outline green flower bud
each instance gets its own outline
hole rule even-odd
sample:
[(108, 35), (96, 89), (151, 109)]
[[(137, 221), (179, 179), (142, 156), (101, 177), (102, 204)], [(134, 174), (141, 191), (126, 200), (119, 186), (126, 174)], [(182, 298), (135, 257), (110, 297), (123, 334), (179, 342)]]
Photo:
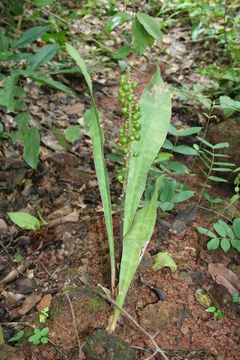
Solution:
[(127, 99), (130, 103), (134, 101), (134, 96), (131, 94), (129, 94), (127, 98)]
[(137, 89), (138, 85), (138, 83), (137, 82), (133, 82), (131, 86), (131, 87), (133, 90)]
[(128, 147), (125, 147), (123, 150), (123, 154), (126, 155), (127, 155), (129, 150)]
[(128, 108), (127, 107), (123, 107), (121, 110), (121, 111), (123, 115), (127, 115), (128, 113)]
[(120, 149), (123, 145), (121, 141), (118, 141), (117, 144), (117, 145)]
[(134, 152), (133, 155), (133, 157), (138, 157), (139, 156), (138, 152)]
[(140, 134), (137, 132), (135, 132), (134, 135), (134, 139), (137, 141), (141, 140), (140, 139)]
[(120, 81), (120, 85), (123, 86), (126, 84), (127, 79), (125, 74), (123, 74), (122, 76), (121, 74)]
[(122, 175), (118, 175), (117, 177), (117, 181), (121, 183), (123, 182), (123, 176)]
[(127, 137), (122, 137), (120, 140), (122, 143), (124, 145), (128, 143), (128, 141)]
[(141, 128), (141, 124), (139, 122), (135, 122), (137, 123), (134, 123), (134, 126), (135, 130), (139, 131)]
[(129, 85), (127, 84), (125, 84), (122, 88), (125, 93), (127, 93), (129, 90)]
[(124, 136), (125, 132), (123, 128), (120, 128), (119, 130), (119, 134), (121, 137)]

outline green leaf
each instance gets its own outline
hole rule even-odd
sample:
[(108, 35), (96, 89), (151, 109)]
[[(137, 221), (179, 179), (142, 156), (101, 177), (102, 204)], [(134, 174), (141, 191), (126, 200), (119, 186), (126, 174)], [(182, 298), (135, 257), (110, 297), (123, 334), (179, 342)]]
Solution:
[(39, 38), (43, 38), (42, 37), (49, 29), (50, 31), (50, 26), (48, 25), (44, 26), (39, 26), (31, 28), (23, 33), (22, 34), (13, 44), (13, 49), (15, 49), (25, 47), (25, 46), (30, 44)]
[(228, 181), (225, 179), (218, 177), (210, 175), (208, 178), (209, 180), (217, 182), (223, 182), (227, 183)]
[(21, 254), (17, 253), (15, 253), (14, 256), (14, 260), (17, 262), (21, 262), (23, 260), (23, 256)]
[(48, 334), (49, 330), (49, 329), (50, 328), (46, 327), (42, 329), (40, 333), (41, 333), (41, 336), (46, 336)]
[(178, 136), (178, 130), (170, 123), (169, 125), (168, 134), (175, 136)]
[(158, 201), (158, 207), (159, 207), (164, 211), (171, 211), (174, 207), (174, 203), (170, 202), (159, 203)]
[(228, 239), (225, 238), (221, 240), (221, 247), (224, 252), (227, 252), (230, 248), (230, 243)]
[(23, 229), (30, 230), (36, 230), (40, 229), (40, 221), (35, 217), (27, 213), (23, 212), (8, 212), (8, 216), (12, 222), (18, 226)]
[(108, 33), (109, 33), (115, 29), (117, 27), (130, 20), (131, 20), (131, 15), (125, 12), (120, 12), (116, 14), (109, 19), (105, 27), (105, 31)]
[(163, 148), (169, 150), (173, 150), (174, 147), (171, 141), (167, 139), (166, 138), (162, 146)]
[(178, 136), (181, 137), (188, 136), (198, 133), (200, 130), (201, 132), (202, 127), (191, 127), (191, 128), (184, 130), (178, 132)]
[(218, 149), (227, 148), (229, 147), (229, 143), (227, 142), (223, 142), (225, 143), (219, 143), (213, 146), (214, 149)]
[(13, 337), (8, 340), (10, 342), (15, 342), (23, 338), (24, 334), (24, 330), (19, 331), (14, 337)]
[(66, 129), (65, 133), (66, 135), (66, 139), (71, 143), (73, 143), (80, 137), (81, 133), (81, 126), (79, 125), (75, 125), (74, 127), (70, 127)]
[(214, 148), (214, 146), (201, 137), (197, 136), (197, 138), (200, 142), (204, 144), (208, 147), (212, 149)]
[[(149, 242), (155, 225), (156, 220), (157, 208), (157, 199), (159, 187), (163, 178), (161, 177), (157, 180), (155, 189), (153, 195), (151, 199), (144, 207), (137, 211), (132, 227), (124, 237), (123, 244), (123, 251), (122, 255), (120, 272), (119, 285), (119, 289), (117, 298), (117, 302), (120, 307), (122, 307), (128, 290), (133, 277), (139, 264), (141, 260), (145, 250)], [(114, 317), (112, 327), (114, 329), (118, 318), (120, 313), (119, 309), (115, 308)]]
[(187, 166), (179, 162), (172, 161), (168, 161), (164, 166), (168, 169), (172, 171), (173, 174), (189, 174), (189, 170)]
[(121, 59), (127, 57), (132, 51), (132, 47), (128, 45), (124, 45), (120, 47), (119, 48), (116, 53), (115, 55), (116, 59)]
[(235, 234), (238, 239), (240, 239), (240, 218), (236, 218), (233, 223), (233, 229)]
[(178, 145), (173, 147), (173, 151), (184, 155), (197, 155), (197, 151), (193, 148), (189, 146), (182, 145)]
[(40, 343), (40, 339), (39, 335), (31, 335), (33, 336), (29, 337), (28, 341), (36, 345)]
[(239, 253), (240, 251), (240, 240), (234, 239), (232, 239), (231, 242), (232, 247), (235, 248)]
[(225, 228), (221, 225), (218, 223), (214, 223), (213, 226), (214, 229), (220, 236), (225, 237), (226, 237), (227, 234)]
[(208, 229), (206, 228), (201, 227), (197, 227), (198, 232), (204, 235), (208, 236), (212, 238), (215, 238), (216, 236), (215, 234)]
[(38, 164), (39, 153), (40, 147), (40, 135), (38, 129), (34, 127), (31, 127), (25, 134), (23, 138), (24, 150), (24, 159), (28, 165), (34, 169), (36, 169)]
[(234, 234), (232, 230), (229, 225), (225, 222), (223, 220), (219, 219), (218, 222), (220, 226), (221, 224), (222, 228), (223, 226), (225, 230), (227, 235), (230, 239), (234, 239)]
[(145, 187), (147, 176), (151, 165), (166, 137), (169, 125), (171, 113), (171, 100), (169, 91), (165, 87), (160, 74), (159, 67), (157, 70), (152, 79), (144, 91), (139, 102), (141, 113), (141, 140), (133, 143), (131, 148), (132, 152), (136, 152), (140, 155), (137, 158), (133, 157), (130, 158), (124, 210), (124, 234), (125, 236), (131, 226), (138, 205)]
[(207, 247), (209, 251), (212, 250), (216, 250), (219, 246), (219, 239), (215, 237), (216, 238), (211, 239), (207, 244)]
[(139, 21), (135, 18), (132, 23), (132, 31), (134, 48), (138, 56), (139, 55), (143, 55), (145, 51), (148, 46), (152, 46), (154, 41), (153, 37), (151, 37), (141, 24), (140, 25)]
[(45, 64), (49, 61), (55, 56), (58, 51), (59, 47), (57, 44), (50, 44), (41, 48), (31, 59), (29, 65), (32, 70), (36, 70), (37, 69), (41, 66)]
[(154, 258), (154, 262), (152, 267), (153, 271), (161, 270), (162, 269), (166, 267), (170, 268), (170, 269), (172, 273), (176, 272), (177, 268), (177, 266), (173, 258), (169, 252), (159, 252)]
[(87, 68), (85, 63), (76, 50), (70, 44), (66, 44), (66, 49), (70, 56), (74, 59), (81, 70), (89, 89), (91, 97), (91, 107), (89, 117), (89, 129), (92, 141), (93, 148), (94, 160), (98, 182), (102, 200), (104, 211), (106, 225), (108, 236), (108, 240), (110, 252), (111, 267), (112, 289), (113, 289), (115, 278), (115, 268), (114, 245), (113, 230), (111, 212), (111, 205), (109, 183), (104, 157), (103, 146), (104, 141), (102, 131), (100, 126), (99, 117), (99, 113), (94, 100), (93, 96), (91, 79), (87, 71)]
[(16, 93), (16, 84), (18, 80), (19, 76), (17, 75), (11, 75), (7, 77), (6, 76), (4, 83), (4, 88), (0, 90), (0, 105), (6, 106), (7, 108), (7, 112), (11, 112), (14, 110), (15, 104), (14, 98)]
[(42, 84), (46, 85), (50, 87), (66, 93), (69, 95), (73, 96), (74, 94), (71, 89), (60, 82), (58, 81), (53, 80), (52, 78), (48, 77), (41, 73), (35, 73), (28, 76), (29, 78)]
[(237, 200), (238, 202), (239, 197), (240, 196), (236, 194), (232, 196), (230, 200), (230, 205), (234, 204)]
[(211, 203), (213, 204), (217, 204), (222, 202), (224, 201), (220, 198), (213, 198), (209, 193), (205, 192), (204, 191), (204, 195), (203, 193), (205, 199)]
[(215, 306), (213, 306), (208, 308), (207, 307), (206, 312), (210, 313), (214, 313), (216, 310)]
[(144, 13), (137, 13), (136, 16), (140, 24), (142, 25), (149, 35), (151, 35), (154, 39), (162, 41), (162, 34), (160, 30), (160, 24), (155, 19), (148, 15)]
[(54, 4), (55, 0), (34, 0), (34, 4), (38, 7), (41, 7), (49, 5)]
[(62, 147), (65, 152), (67, 149), (67, 144), (64, 134), (56, 128), (52, 127), (50, 129), (52, 132), (55, 138)]
[(186, 201), (187, 200), (193, 196), (194, 196), (195, 192), (194, 191), (186, 190), (188, 191), (183, 191), (179, 193), (174, 195), (172, 199), (172, 202), (177, 203), (182, 201)]
[(42, 345), (43, 344), (47, 344), (48, 342), (48, 338), (46, 337), (42, 337), (41, 340)]

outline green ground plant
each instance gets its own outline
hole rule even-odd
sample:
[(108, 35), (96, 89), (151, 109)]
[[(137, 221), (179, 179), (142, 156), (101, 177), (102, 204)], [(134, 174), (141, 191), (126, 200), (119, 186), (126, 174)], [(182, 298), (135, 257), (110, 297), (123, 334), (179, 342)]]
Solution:
[[(149, 169), (166, 137), (169, 125), (171, 110), (170, 94), (161, 78), (159, 68), (143, 93), (138, 105), (136, 103), (133, 92), (137, 85), (131, 81), (129, 72), (121, 77), (119, 95), (123, 114), (125, 118), (124, 126), (120, 130), (118, 146), (123, 149), (124, 161), (124, 175), (118, 176), (118, 180), (123, 184), (121, 215), (120, 244), (120, 269), (117, 300), (118, 305), (122, 307), (130, 284), (143, 255), (152, 234), (156, 219), (158, 190), (162, 181), (162, 176), (157, 180), (155, 189), (151, 200), (142, 208), (138, 210), (138, 205), (144, 190)], [(89, 130), (92, 140), (95, 166), (105, 214), (105, 219), (109, 242), (111, 266), (111, 279), (112, 295), (115, 296), (115, 265), (113, 233), (109, 184), (103, 152), (103, 137), (99, 122), (99, 113), (94, 100), (91, 80), (84, 62), (78, 53), (71, 45), (67, 44), (66, 49), (79, 66), (88, 85), (91, 97), (91, 108), (89, 114)], [(114, 317), (109, 331), (114, 331), (120, 314), (119, 309), (115, 309)]]
[(240, 219), (235, 217), (232, 227), (227, 224), (226, 222), (221, 219), (220, 219), (215, 223), (212, 225), (215, 232), (209, 230), (209, 229), (202, 227), (198, 227), (197, 230), (202, 234), (209, 237), (211, 239), (210, 240), (207, 244), (208, 251), (209, 250), (216, 250), (220, 245), (224, 252), (227, 252), (230, 248), (231, 246), (239, 252), (240, 252)]
[(212, 306), (208, 308), (207, 307), (206, 312), (211, 313), (213, 313), (215, 317), (219, 320), (223, 317), (222, 311), (220, 309), (216, 309), (216, 307), (214, 306)]

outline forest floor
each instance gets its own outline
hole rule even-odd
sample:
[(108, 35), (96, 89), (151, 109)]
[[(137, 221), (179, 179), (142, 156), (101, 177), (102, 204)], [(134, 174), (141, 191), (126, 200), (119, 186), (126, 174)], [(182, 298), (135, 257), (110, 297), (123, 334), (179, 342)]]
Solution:
[[(31, 169), (22, 160), (22, 146), (5, 141), (0, 143), (1, 161), (0, 179), (1, 183), (0, 206), (1, 217), (0, 276), (1, 291), (0, 316), (5, 342), (27, 324), (43, 327), (49, 326), (48, 344), (32, 345), (27, 340), (32, 333), (32, 328), (25, 326), (25, 336), (23, 345), (9, 352), (8, 359), (146, 359), (154, 353), (154, 346), (148, 338), (127, 319), (121, 316), (115, 333), (130, 346), (126, 355), (118, 355), (126, 344), (108, 343), (109, 338), (93, 352), (90, 335), (103, 335), (114, 307), (96, 294), (100, 286), (110, 289), (108, 246), (102, 206), (94, 167), (90, 136), (83, 130), (79, 140), (64, 152), (52, 134), (38, 125), (42, 120), (62, 131), (70, 125), (83, 124), (83, 113), (90, 106), (86, 85), (81, 75), (61, 76), (62, 80), (76, 92), (75, 98), (45, 87), (38, 88), (27, 82), (24, 87), (28, 93), (27, 103), (29, 111), (41, 133), (40, 163), (36, 172)], [(197, 194), (189, 202), (177, 206), (163, 218), (159, 209), (156, 225), (152, 238), (129, 290), (124, 308), (154, 339), (169, 359), (239, 359), (240, 339), (239, 305), (235, 304), (226, 288), (216, 283), (216, 276), (228, 268), (240, 277), (239, 257), (233, 248), (226, 254), (220, 249), (209, 253), (206, 247), (206, 238), (197, 232), (196, 226), (208, 227), (219, 216), (208, 209), (200, 208), (197, 203), (202, 181), (198, 161), (192, 172), (196, 175), (178, 178)], [(190, 29), (184, 25), (179, 25), (164, 35), (163, 48), (170, 54), (170, 58), (156, 49), (149, 51), (148, 62), (132, 54), (127, 62), (132, 66), (132, 78), (139, 83), (138, 96), (151, 78), (159, 62), (164, 81), (174, 86), (186, 83), (191, 90), (194, 83), (208, 87), (207, 81), (193, 70), (203, 62), (203, 48), (198, 44), (193, 45), (190, 41)], [(96, 67), (97, 71), (91, 74), (95, 99), (101, 115), (101, 123), (105, 138), (105, 155), (112, 153), (111, 142), (116, 142), (119, 127), (122, 123), (118, 94), (120, 70), (115, 62), (101, 62), (101, 57), (97, 55), (88, 65)], [(179, 129), (206, 125), (201, 106), (196, 102), (185, 105), (174, 99), (171, 123)], [(38, 209), (48, 225), (38, 232), (21, 230), (11, 223), (6, 215), (7, 211), (24, 211), (35, 215)], [(120, 219), (119, 212), (121, 185), (116, 181), (117, 163), (107, 160), (107, 167), (110, 179), (116, 247), (117, 252)], [(152, 267), (154, 256), (159, 252), (170, 252), (178, 268), (174, 274), (168, 269), (153, 271)], [(213, 185), (211, 190), (215, 197), (220, 196), (226, 205), (233, 189), (231, 185)], [(206, 307), (211, 304), (222, 310), (223, 317), (219, 320), (211, 313), (206, 312)], [(89, 32), (101, 26), (98, 19), (92, 15), (87, 24)], [(210, 303), (200, 304), (198, 293), (199, 289), (209, 294), (211, 299)], [(43, 325), (38, 320), (40, 310), (49, 307), (49, 317)], [(194, 158), (179, 155), (177, 159), (191, 168)], [(90, 51), (92, 43), (78, 44), (82, 56)], [(8, 121), (10, 128), (13, 120), (10, 114), (2, 114), (3, 121)], [(231, 212), (239, 214), (239, 204)], [(82, 349), (80, 356), (76, 330)], [(214, 210), (220, 212), (224, 205), (219, 206)], [(213, 272), (208, 264), (216, 264)], [(160, 360), (162, 355), (158, 354), (153, 357)], [(20, 261), (15, 257), (16, 253), (21, 255)], [(207, 207), (203, 200), (200, 206)], [(19, 271), (11, 273), (17, 266)]]

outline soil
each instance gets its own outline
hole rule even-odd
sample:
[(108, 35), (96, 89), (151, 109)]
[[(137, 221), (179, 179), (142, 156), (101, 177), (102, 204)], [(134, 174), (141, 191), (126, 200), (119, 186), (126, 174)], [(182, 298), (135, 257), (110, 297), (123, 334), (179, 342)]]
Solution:
[[(16, 348), (4, 346), (0, 348), (0, 359), (117, 359), (146, 359), (154, 353), (154, 347), (150, 340), (127, 319), (121, 315), (115, 333), (110, 336), (105, 332), (113, 312), (113, 306), (99, 295), (100, 286), (110, 289), (110, 271), (108, 245), (100, 196), (93, 163), (91, 140), (87, 132), (83, 130), (80, 139), (64, 153), (50, 132), (41, 128), (41, 145), (40, 160), (37, 172), (30, 169), (22, 159), (22, 146), (5, 141), (0, 143), (1, 160), (0, 183), (1, 187), (0, 202), (1, 221), (0, 225), (1, 247), (0, 280), (1, 294), (0, 315), (5, 343), (20, 330), (25, 328), (25, 334), (17, 354)], [(197, 194), (189, 203), (175, 207), (173, 211), (163, 216), (159, 210), (154, 233), (130, 288), (123, 308), (152, 336), (169, 359), (239, 359), (240, 331), (239, 305), (235, 304), (225, 287), (221, 287), (211, 276), (208, 267), (211, 263), (220, 263), (240, 277), (239, 256), (232, 248), (226, 255), (221, 249), (210, 253), (206, 247), (206, 239), (196, 231), (197, 226), (208, 227), (216, 218), (216, 213), (198, 207), (197, 202), (201, 187), (202, 178), (197, 163), (194, 169), (195, 177), (178, 178)], [(31, 115), (36, 123), (47, 121), (61, 131), (71, 124), (83, 123), (83, 113), (89, 106), (86, 86), (82, 77), (72, 80), (66, 80), (76, 93), (75, 99), (45, 87), (37, 88), (30, 83), (24, 85), (29, 95), (27, 101)], [(94, 93), (97, 105), (101, 112), (101, 122), (105, 137), (105, 155), (111, 152), (110, 141), (115, 142), (122, 121), (117, 93), (120, 70), (109, 65), (99, 67), (99, 71), (92, 74)], [(175, 55), (170, 62), (165, 54), (161, 59), (162, 77), (170, 84), (177, 84), (185, 75), (190, 86), (199, 79)], [(38, 209), (48, 224), (37, 232), (21, 230), (11, 223), (6, 214), (7, 211), (24, 211), (35, 215)], [(139, 95), (155, 70), (156, 61), (160, 54), (157, 49), (150, 53), (148, 63), (132, 55), (128, 61), (135, 66), (131, 76), (139, 83)], [(110, 179), (116, 249), (117, 256), (120, 219), (119, 214), (121, 186), (116, 180), (117, 164), (107, 160), (107, 167)], [(172, 123), (179, 128), (203, 125), (199, 107), (196, 103), (186, 110), (173, 101)], [(168, 267), (154, 272), (152, 268), (155, 254), (166, 251), (171, 254), (177, 266), (176, 272), (172, 273)], [(200, 288), (210, 295), (210, 303), (222, 310), (223, 316), (219, 320), (211, 313), (206, 312), (206, 304), (199, 303), (197, 293)], [(33, 345), (27, 340), (33, 333), (33, 327), (49, 327), (48, 344)], [(187, 29), (179, 29), (183, 37), (175, 39), (184, 45), (185, 64), (191, 61), (193, 56), (199, 49), (189, 47)], [(214, 185), (211, 190), (215, 197), (221, 196), (226, 204), (232, 193), (232, 186)], [(49, 315), (44, 324), (39, 322), (40, 310), (49, 307)], [(3, 120), (11, 129), (12, 119), (10, 114), (2, 114)], [(178, 157), (190, 168), (194, 158)], [(239, 214), (239, 203), (228, 216)], [(221, 212), (223, 205), (219, 205), (214, 211)], [(161, 354), (155, 354), (154, 359), (162, 359)], [(174, 63), (178, 70), (173, 72)], [(16, 253), (21, 256), (20, 260), (16, 257)]]

